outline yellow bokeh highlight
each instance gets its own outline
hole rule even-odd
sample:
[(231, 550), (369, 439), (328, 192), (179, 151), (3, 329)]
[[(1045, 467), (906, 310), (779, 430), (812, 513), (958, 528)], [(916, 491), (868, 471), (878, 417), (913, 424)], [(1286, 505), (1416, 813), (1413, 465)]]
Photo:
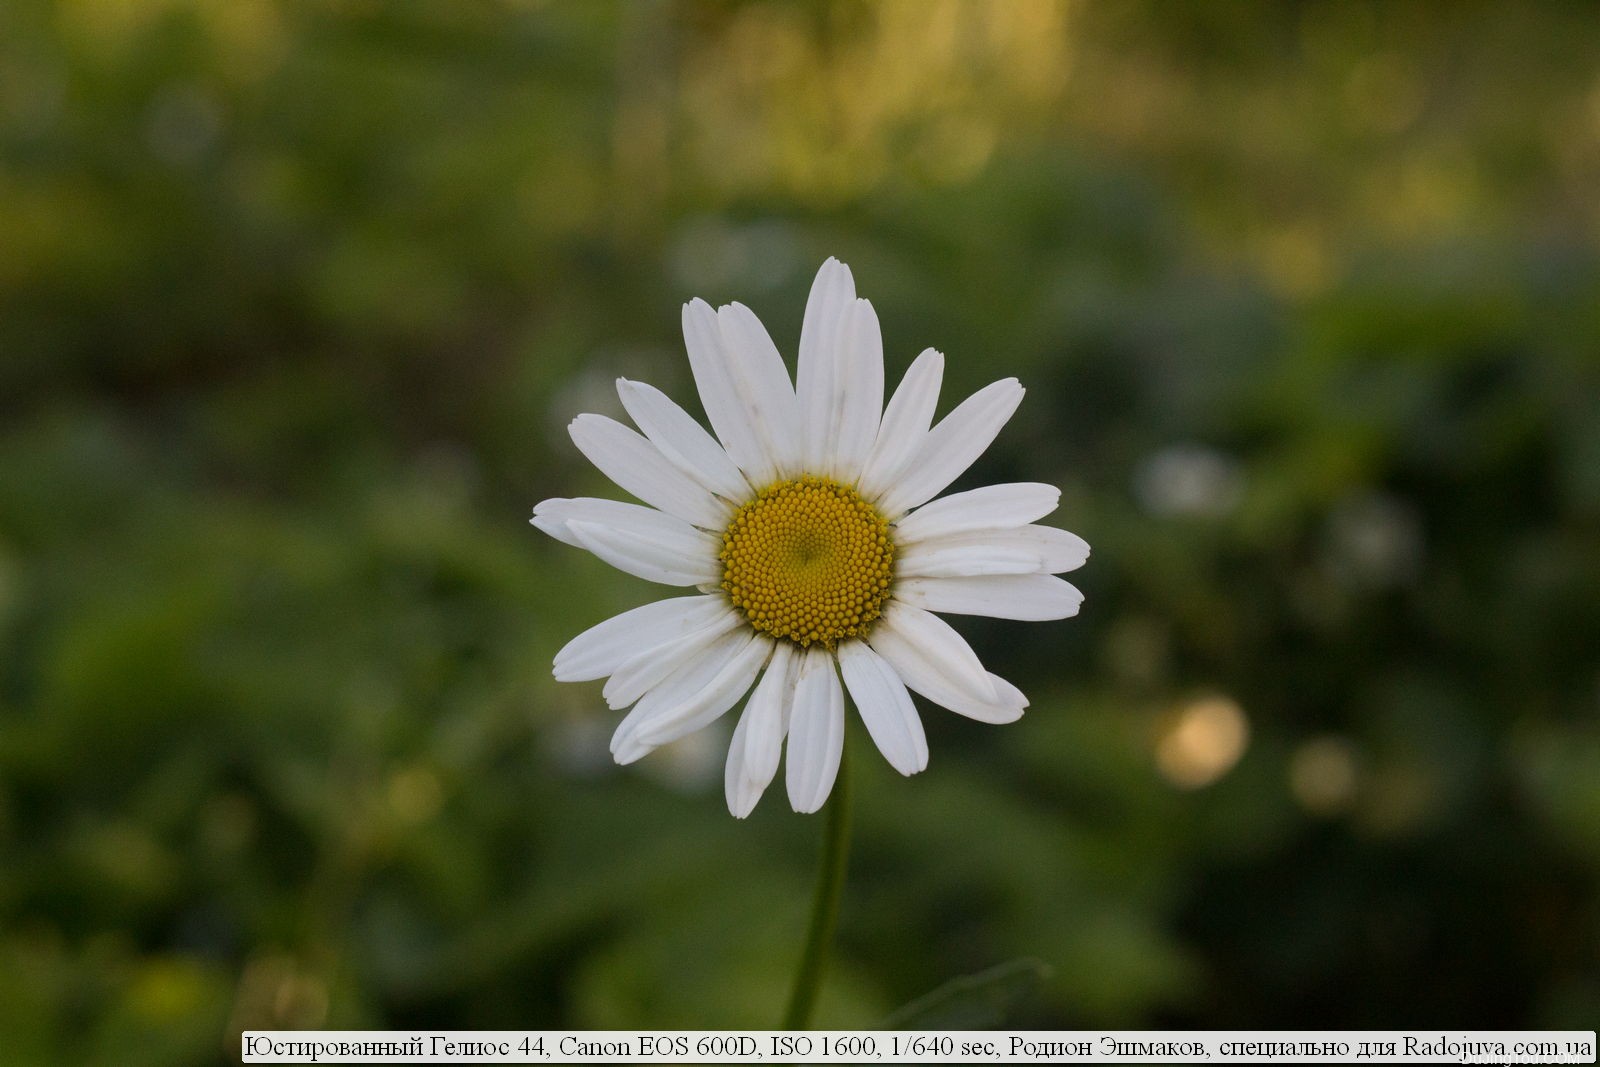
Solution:
[(1156, 744), (1156, 760), (1161, 773), (1173, 785), (1187, 789), (1197, 789), (1213, 783), (1229, 771), (1243, 755), (1249, 740), (1249, 721), (1237, 703), (1225, 696), (1210, 696), (1193, 701), (1178, 709), (1168, 722)]
[(818, 642), (830, 648), (844, 638), (864, 635), (879, 615), (891, 583), (894, 547), (887, 522), (851, 487), (824, 478), (810, 477), (776, 482), (737, 510), (724, 536), (720, 558), (724, 568), (722, 587), (754, 629), (805, 646)]

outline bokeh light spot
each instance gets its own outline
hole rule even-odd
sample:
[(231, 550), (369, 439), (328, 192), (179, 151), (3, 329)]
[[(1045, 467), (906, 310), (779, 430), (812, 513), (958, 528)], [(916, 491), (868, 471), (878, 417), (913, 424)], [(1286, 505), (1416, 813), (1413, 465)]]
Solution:
[(1344, 738), (1328, 736), (1313, 739), (1301, 744), (1291, 756), (1288, 771), (1290, 790), (1296, 801), (1309, 812), (1320, 815), (1335, 815), (1347, 809), (1357, 794), (1359, 783), (1359, 764), (1354, 747)]
[(1193, 701), (1180, 708), (1168, 721), (1156, 744), (1156, 760), (1160, 772), (1172, 785), (1186, 789), (1197, 789), (1216, 782), (1237, 763), (1247, 747), (1249, 735), (1248, 720), (1238, 704), (1225, 696), (1210, 696)]

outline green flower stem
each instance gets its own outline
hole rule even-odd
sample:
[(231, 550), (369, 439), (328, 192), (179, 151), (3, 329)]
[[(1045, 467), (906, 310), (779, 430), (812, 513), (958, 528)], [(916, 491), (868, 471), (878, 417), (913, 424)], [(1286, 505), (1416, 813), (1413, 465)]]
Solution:
[(847, 748), (843, 751), (834, 788), (826, 806), (826, 821), (810, 926), (783, 1024), (785, 1030), (802, 1030), (807, 1028), (820, 990), (836, 925), (846, 874), (851, 824)]

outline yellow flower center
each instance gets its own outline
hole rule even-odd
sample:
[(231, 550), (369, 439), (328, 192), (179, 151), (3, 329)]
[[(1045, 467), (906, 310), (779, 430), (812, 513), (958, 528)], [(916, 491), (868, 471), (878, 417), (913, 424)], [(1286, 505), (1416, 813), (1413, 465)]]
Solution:
[(891, 581), (894, 546), (886, 521), (853, 488), (821, 477), (777, 481), (737, 510), (724, 536), (720, 559), (724, 566), (722, 587), (755, 629), (806, 646), (818, 641), (831, 649), (839, 640), (864, 634), (878, 617)]

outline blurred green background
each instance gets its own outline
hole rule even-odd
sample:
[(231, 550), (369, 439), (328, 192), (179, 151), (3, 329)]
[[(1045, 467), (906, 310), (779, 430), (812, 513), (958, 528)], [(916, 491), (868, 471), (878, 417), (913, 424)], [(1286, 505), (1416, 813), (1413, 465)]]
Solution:
[(1030, 388), (1021, 413), (960, 487), (1006, 478), (1060, 483), (1062, 524), (1093, 544), (1081, 617), (1048, 625), (958, 619), (981, 655), (1034, 701), (1020, 724), (995, 729), (929, 709), (930, 770), (901, 780), (855, 734), (858, 830), (836, 961), (817, 1023), (867, 1027), (949, 978), (1031, 955), (1054, 971), (993, 1020), (1028, 1027), (1581, 1027), (1600, 1019), (1600, 43), (1590, 5), (881, 3), (409, 3), (248, 0), (6, 0), (0, 15), (0, 1047), (6, 1063), (202, 1064), (235, 1055), (240, 1027), (767, 1027), (777, 1022), (804, 928), (821, 821), (789, 813), (780, 782), (747, 823), (726, 814), (716, 729), (625, 770), (609, 765), (599, 684), (556, 685), (550, 657), (576, 631), (662, 593), (526, 526), (544, 496), (614, 493), (565, 438), (572, 414), (617, 411), (612, 378), (639, 376), (693, 403), (677, 312), (688, 297), (748, 303), (792, 355), (811, 274), (828, 254), (846, 260), (883, 320), (891, 381), (928, 344), (949, 353), (945, 403), (1011, 373)]

